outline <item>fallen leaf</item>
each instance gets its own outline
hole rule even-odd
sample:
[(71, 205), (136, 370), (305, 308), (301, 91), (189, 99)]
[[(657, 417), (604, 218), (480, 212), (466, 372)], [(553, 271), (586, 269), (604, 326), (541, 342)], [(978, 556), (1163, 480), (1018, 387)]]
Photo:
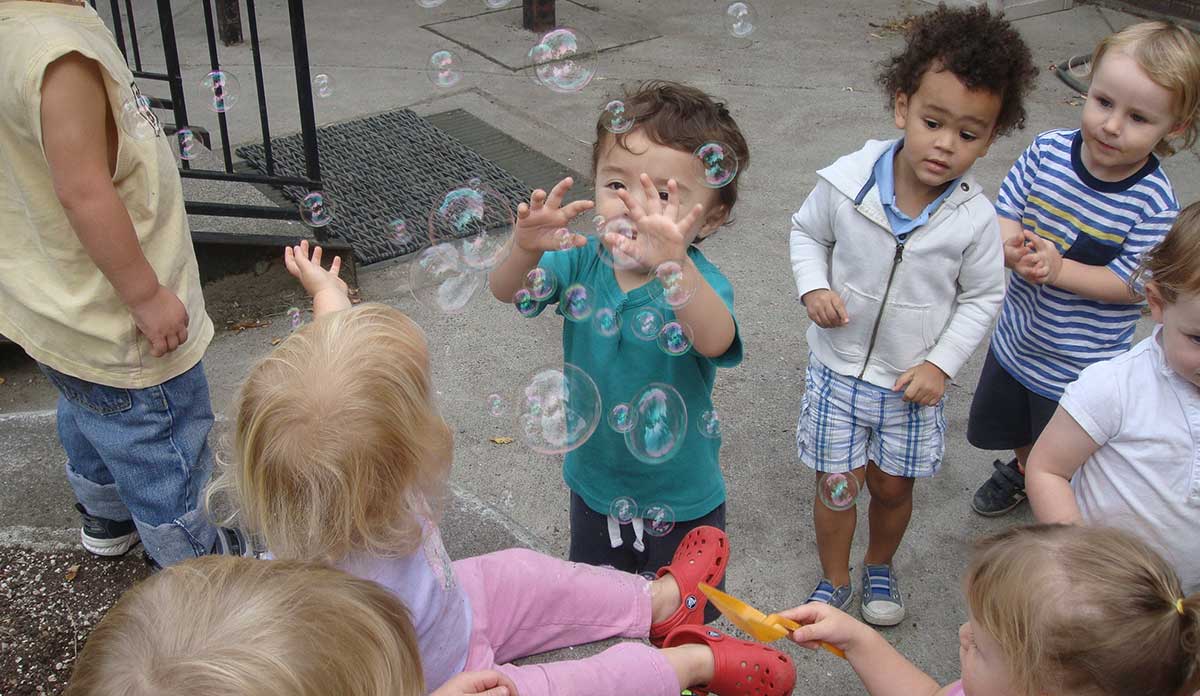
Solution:
[(77, 564), (70, 566), (67, 570), (64, 577), (66, 581), (73, 581), (76, 577), (78, 573), (80, 566)]
[(271, 344), (272, 346), (276, 346), (280, 344), (282, 340), (281, 338), (276, 337), (271, 340)]
[(491, 437), (490, 440), (493, 444), (502, 445), (510, 444), (514, 442), (514, 438), (505, 436)]

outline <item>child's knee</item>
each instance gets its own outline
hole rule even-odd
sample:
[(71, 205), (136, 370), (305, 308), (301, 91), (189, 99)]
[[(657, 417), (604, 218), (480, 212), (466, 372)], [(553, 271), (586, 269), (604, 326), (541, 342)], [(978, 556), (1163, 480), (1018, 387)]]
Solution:
[(895, 507), (911, 503), (914, 483), (915, 479), (906, 477), (890, 475), (881, 470), (873, 461), (867, 468), (867, 484), (873, 502), (889, 507)]

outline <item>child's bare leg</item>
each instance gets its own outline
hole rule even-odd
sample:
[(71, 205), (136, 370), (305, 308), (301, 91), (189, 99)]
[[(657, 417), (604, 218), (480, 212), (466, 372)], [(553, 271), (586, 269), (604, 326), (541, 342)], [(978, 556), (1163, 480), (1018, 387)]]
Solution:
[(650, 583), (651, 593), (651, 606), (652, 612), (651, 623), (658, 623), (667, 619), (679, 608), (682, 599), (678, 584), (670, 573), (666, 574)]
[(708, 646), (699, 644), (687, 644), (661, 650), (661, 654), (666, 658), (677, 675), (680, 688), (684, 689), (709, 683), (714, 677), (715, 662), (712, 651)]
[[(819, 487), (821, 472), (817, 472), (818, 491), (814, 493), (813, 510), (814, 526), (823, 575), (836, 588), (850, 583), (850, 553), (857, 522), (857, 510), (856, 506), (846, 510), (838, 511), (831, 509), (820, 500)], [(861, 478), (864, 470), (860, 469), (853, 472), (855, 476)]]
[(871, 565), (890, 564), (904, 536), (912, 514), (913, 500), (912, 496), (914, 479), (889, 475), (881, 470), (874, 462), (868, 462), (866, 480), (871, 496), (869, 511), (869, 523), (870, 537), (865, 562)]
[(1026, 463), (1034, 445), (1031, 444), (1026, 446), (1015, 448), (1014, 452), (1019, 470), (1024, 474), (1026, 467)]

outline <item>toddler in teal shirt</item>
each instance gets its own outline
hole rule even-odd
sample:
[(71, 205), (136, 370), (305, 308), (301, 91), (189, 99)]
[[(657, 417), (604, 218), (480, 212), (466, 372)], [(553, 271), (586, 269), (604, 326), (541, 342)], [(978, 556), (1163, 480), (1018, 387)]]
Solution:
[[(690, 530), (704, 524), (724, 529), (725, 488), (717, 457), (721, 441), (710, 400), (717, 367), (737, 366), (743, 355), (733, 311), (733, 290), (725, 276), (694, 246), (726, 222), (737, 197), (737, 175), (719, 189), (706, 186), (695, 150), (715, 141), (745, 169), (750, 155), (743, 135), (725, 107), (698, 89), (656, 80), (624, 96), (624, 115), (634, 127), (615, 135), (601, 117), (593, 150), (596, 201), (562, 202), (573, 182), (568, 177), (547, 193), (538, 189), (520, 209), (510, 255), (491, 273), (490, 286), (496, 298), (510, 303), (536, 267), (549, 275), (551, 292), (527, 312), (533, 315), (552, 303), (563, 320), (564, 361), (583, 369), (597, 385), (605, 417), (618, 404), (629, 404), (658, 384), (675, 389), (686, 405), (687, 427), (682, 433), (642, 432), (632, 452), (627, 436), (603, 421), (587, 441), (565, 455), (564, 477), (572, 492), (570, 559), (639, 573), (669, 563), (679, 541)], [(606, 232), (592, 238), (563, 232), (569, 221), (593, 207)], [(654, 272), (671, 261), (678, 265), (669, 286), (695, 295), (679, 307)], [(591, 318), (580, 322), (568, 287), (583, 286)], [(668, 508), (674, 520), (674, 530), (659, 537), (643, 530), (662, 530), (653, 513)], [(632, 506), (614, 510), (613, 502), (623, 498), (634, 500), (638, 512), (630, 525), (613, 513), (632, 513)], [(670, 450), (662, 462), (649, 451), (658, 446)], [(672, 321), (686, 329), (672, 335)]]

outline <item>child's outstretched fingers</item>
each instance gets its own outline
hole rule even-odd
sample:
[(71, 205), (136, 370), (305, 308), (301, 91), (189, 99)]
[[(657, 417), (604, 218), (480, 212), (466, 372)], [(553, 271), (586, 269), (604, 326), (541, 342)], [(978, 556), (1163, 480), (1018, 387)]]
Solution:
[(863, 629), (864, 625), (837, 609), (821, 602), (811, 602), (776, 614), (800, 623), (801, 627), (789, 635), (789, 639), (803, 647), (814, 650), (822, 648), (825, 643), (845, 651), (854, 638), (855, 632)]

